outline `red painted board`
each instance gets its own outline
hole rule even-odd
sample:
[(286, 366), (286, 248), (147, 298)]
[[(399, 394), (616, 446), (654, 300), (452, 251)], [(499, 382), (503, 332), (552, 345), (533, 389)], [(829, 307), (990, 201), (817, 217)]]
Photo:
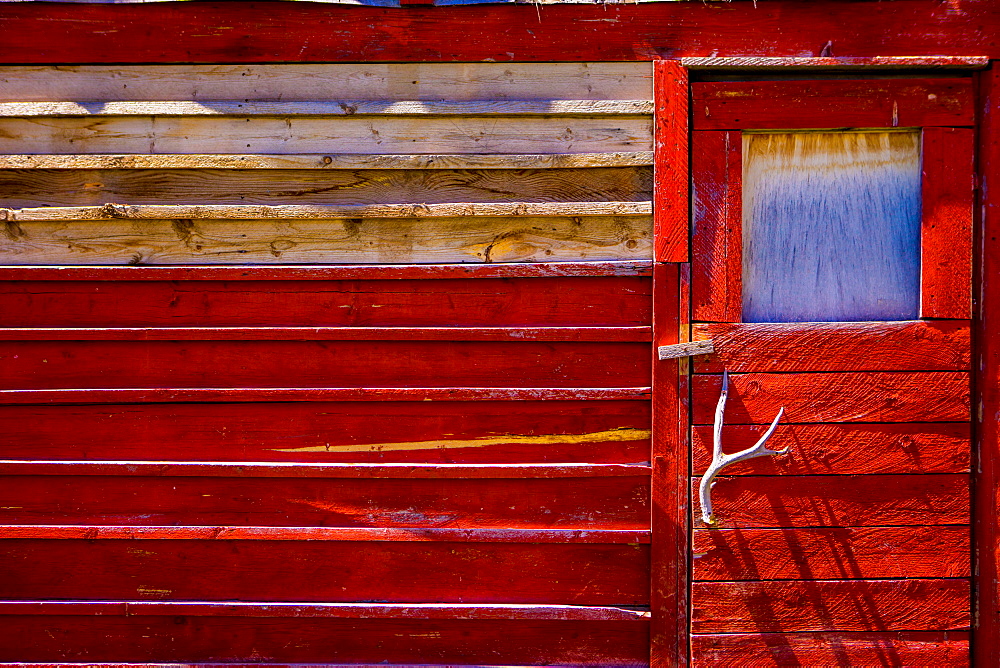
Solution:
[(655, 131), (654, 138), (654, 256), (658, 262), (684, 262), (688, 260), (688, 236), (690, 205), (689, 198), (688, 95), (688, 73), (677, 61), (655, 60), (654, 68)]
[(695, 340), (712, 340), (715, 353), (694, 357), (696, 373), (748, 372), (970, 370), (970, 323), (966, 320), (864, 323), (740, 323), (696, 324), (692, 332)]
[(970, 78), (938, 79), (815, 80), (724, 82), (705, 82), (692, 84), (692, 121), (694, 130), (853, 128), (948, 126), (971, 126), (974, 122), (974, 102), (972, 82)]
[(809, 529), (697, 529), (693, 537), (693, 577), (694, 581), (870, 579), (970, 577), (970, 531), (968, 526), (933, 526), (929, 527), (865, 527)]
[(66, 599), (71, 600), (223, 600), (349, 602), (356, 601), (648, 605), (649, 551), (648, 545), (491, 543), (298, 541), (9, 539), (0, 541), (0, 567), (6, 576), (0, 584), (0, 598), (10, 600)]
[[(714, 517), (719, 528), (786, 527), (904, 526), (966, 524), (970, 521), (970, 477), (966, 475), (927, 475), (724, 477), (717, 478), (712, 491)], [(698, 479), (692, 478), (693, 494), (697, 495)], [(704, 527), (699, 517), (696, 524)]]
[(750, 665), (785, 666), (822, 665), (861, 666), (947, 666), (956, 668), (969, 665), (969, 632), (843, 632), (780, 634), (766, 633), (695, 635), (691, 639), (695, 665), (734, 668)]
[[(3, 10), (1, 17), (11, 37), (0, 48), (0, 61), (13, 63), (132, 62), (279, 62), (544, 61), (648, 60), (660, 57), (705, 56), (818, 56), (828, 43), (835, 54), (856, 56), (926, 56), (947, 49), (949, 54), (1000, 55), (993, 37), (997, 22), (991, 1), (963, 3), (961, 11), (920, 0), (900, 0), (890, 3), (802, 3), (797, 0), (772, 0), (764, 8), (743, 2), (722, 10), (690, 3), (554, 6), (535, 7), (512, 4), (465, 7), (409, 7), (405, 8), (293, 6), (276, 13), (268, 3), (200, 2), (190, 5), (51, 7), (26, 2)], [(879, 20), (858, 24), (865, 11)], [(170, 40), (154, 39), (164, 31), (172, 35)], [(117, 30), (114, 41), (104, 36)]]
[(614, 387), (648, 384), (650, 376), (649, 345), (640, 343), (442, 342), (338, 342), (252, 341), (42, 342), (0, 342), (0, 389), (222, 387), (439, 387), (443, 385), (498, 387)]
[(357, 527), (541, 528), (644, 529), (649, 527), (649, 476), (623, 477), (498, 479), (370, 478), (259, 478), (146, 476), (125, 474), (116, 476), (30, 475), (0, 476), (0, 524), (206, 525)]
[(237, 403), (0, 406), (0, 458), (28, 460), (133, 460), (293, 462), (458, 463), (592, 462), (597, 463), (650, 461), (650, 401), (639, 401), (603, 401), (598, 408), (586, 401), (355, 402)]
[(907, 580), (795, 581), (724, 583), (695, 582), (692, 587), (692, 633), (777, 633), (807, 631), (876, 631), (967, 630), (970, 624), (969, 583), (967, 579), (913, 579)]
[[(927, 423), (778, 425), (767, 447), (775, 449), (789, 448), (787, 455), (756, 458), (725, 468), (725, 476), (761, 475), (902, 474), (937, 473), (969, 473), (971, 456), (970, 424), (957, 423)], [(764, 426), (726, 425), (721, 433), (724, 452), (736, 452), (753, 446), (766, 430)], [(693, 473), (701, 476), (710, 464), (712, 455), (713, 427), (706, 425), (692, 428)]]
[(0, 327), (10, 327), (412, 327), (647, 326), (651, 323), (650, 278), (640, 277), (499, 278), (422, 280), (127, 280), (79, 280), (69, 275), (65, 281), (25, 280), (34, 273), (26, 272), (21, 279), (0, 282)]
[(921, 245), (921, 316), (925, 318), (971, 318), (973, 198), (974, 194), (974, 130), (959, 128), (926, 128), (922, 136)]
[(407, 665), (508, 664), (642, 666), (648, 657), (648, 621), (548, 620), (459, 620), (218, 617), (166, 613), (159, 616), (6, 616), (0, 639), (0, 660), (12, 662), (128, 662), (149, 665), (153, 662), (206, 663), (239, 662), (246, 663), (281, 662), (330, 664), (335, 661), (351, 664), (372, 661), (374, 652), (381, 661)]
[[(780, 408), (785, 407), (782, 423), (837, 422), (922, 422), (965, 421), (969, 419), (969, 376), (963, 372), (863, 372), (859, 373), (805, 373), (773, 374), (755, 373), (731, 375), (725, 417), (726, 424), (771, 423)], [(693, 423), (712, 425), (721, 387), (721, 375), (693, 377)]]
[(692, 136), (691, 164), (694, 199), (692, 242), (692, 273), (691, 278), (692, 320), (697, 321), (724, 322), (739, 322), (742, 318), (742, 140), (740, 132), (695, 132)]

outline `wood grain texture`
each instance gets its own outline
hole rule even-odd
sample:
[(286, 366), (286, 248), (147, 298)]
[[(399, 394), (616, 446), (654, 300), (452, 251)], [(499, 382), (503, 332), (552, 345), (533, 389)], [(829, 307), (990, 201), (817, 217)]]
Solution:
[(921, 199), (922, 205), (921, 314), (925, 318), (970, 318), (971, 314), (973, 200), (974, 192), (974, 131), (970, 129), (944, 128), (929, 128), (924, 131), (922, 144), (923, 174)]
[(724, 56), (722, 57), (684, 57), (680, 59), (682, 65), (690, 69), (704, 70), (749, 71), (775, 70), (783, 72), (794, 71), (862, 71), (924, 69), (962, 69), (986, 68), (990, 59), (976, 56), (929, 56), (819, 57), (774, 57), (762, 56), (742, 57)]
[(692, 635), (692, 650), (695, 657), (694, 665), (734, 667), (750, 665), (785, 666), (818, 665), (868, 665), (969, 666), (969, 633), (952, 632), (844, 632), (777, 634), (767, 633), (704, 635)]
[[(784, 476), (766, 477), (744, 476), (718, 478), (711, 493), (717, 526), (721, 528), (776, 528), (939, 525), (966, 524), (970, 521), (970, 476), (939, 474), (932, 475), (810, 476)], [(696, 492), (699, 480), (692, 477), (692, 487)]]
[(969, 583), (964, 579), (915, 579), (907, 580), (746, 582), (742, 583), (695, 583), (692, 587), (692, 633), (776, 633), (810, 631), (874, 631), (967, 630), (970, 624)]
[(651, 417), (649, 399), (633, 401), (603, 401), (598, 410), (588, 401), (448, 402), (258, 403), (254, 404), (222, 403), (49, 406), (0, 406), (0, 432), (5, 433), (0, 449), (0, 458), (19, 460), (120, 460), (248, 462), (392, 462), (465, 463), (578, 462), (604, 463), (649, 461)]
[(698, 581), (880, 579), (903, 578), (937, 578), (970, 577), (970, 531), (968, 526), (942, 526), (938, 527), (879, 527), (823, 529), (698, 529), (693, 534), (693, 580)]
[(630, 151), (606, 153), (483, 154), (302, 154), (287, 155), (277, 154), (50, 154), (0, 155), (0, 169), (104, 170), (121, 169), (227, 169), (234, 170), (257, 169), (272, 170), (303, 169), (349, 170), (372, 169), (518, 169), (640, 167), (653, 165), (653, 151)]
[(4, 369), (0, 382), (1, 389), (124, 388), (190, 387), (195, 388), (256, 387), (440, 387), (444, 385), (495, 387), (616, 387), (648, 383), (650, 376), (649, 344), (634, 343), (484, 342), (322, 341), (76, 341), (0, 341), (0, 356)]
[[(778, 425), (768, 447), (789, 449), (787, 455), (754, 459), (726, 468), (726, 476), (761, 475), (827, 475), (953, 473), (969, 473), (972, 454), (969, 423), (930, 423), (917, 422), (889, 424), (842, 424)], [(735, 452), (751, 447), (761, 436), (765, 428), (761, 426), (725, 425), (722, 434), (724, 451)], [(693, 473), (703, 475), (712, 459), (712, 426), (692, 427)]]
[(654, 91), (656, 108), (654, 138), (655, 164), (654, 168), (656, 197), (654, 210), (655, 260), (663, 262), (684, 262), (688, 260), (690, 200), (689, 196), (688, 97), (688, 79), (686, 70), (675, 61), (658, 60), (654, 62)]
[(694, 199), (692, 242), (692, 319), (696, 321), (735, 322), (742, 320), (742, 138), (739, 132), (694, 132), (692, 136), (691, 171)]
[(191, 264), (290, 264), (340, 263), (351, 264), (476, 263), (551, 261), (643, 260), (652, 258), (652, 217), (593, 217), (584, 215), (565, 218), (350, 218), (330, 220), (196, 220), (181, 217), (173, 220), (6, 222), (4, 243), (0, 247), (0, 262), (10, 265)]
[(15, 662), (126, 662), (154, 665), (158, 662), (195, 663), (252, 663), (271, 662), (363, 665), (372, 659), (372, 647), (378, 647), (378, 657), (393, 664), (486, 665), (500, 661), (507, 665), (569, 665), (594, 662), (608, 666), (643, 666), (648, 659), (648, 620), (445, 619), (441, 620), (237, 617), (190, 614), (164, 609), (162, 614), (137, 617), (121, 615), (58, 616), (4, 616), (6, 632), (0, 636), (0, 660)]
[(951, 321), (920, 321), (849, 323), (754, 323), (696, 324), (693, 329), (693, 339), (713, 341), (714, 354), (694, 357), (695, 373), (746, 372), (872, 371), (966, 371), (970, 369), (971, 346), (968, 320)]
[(692, 84), (692, 117), (694, 130), (839, 128), (852, 127), (870, 128), (881, 127), (968, 126), (973, 125), (974, 107), (971, 79), (913, 79), (724, 82), (705, 82)]
[(0, 543), (0, 562), (8, 576), (0, 586), (4, 600), (70, 599), (75, 600), (212, 600), (349, 602), (356, 601), (642, 605), (648, 604), (649, 547), (641, 545), (404, 542), (168, 540), (9, 539)]
[[(785, 407), (783, 423), (844, 422), (926, 422), (967, 421), (969, 417), (969, 376), (963, 372), (858, 372), (852, 373), (737, 374), (730, 377), (730, 388), (725, 420), (726, 424), (765, 424), (771, 422), (780, 408)], [(721, 385), (721, 376), (693, 376), (693, 424), (711, 424)]]
[(301, 153), (426, 154), (470, 153), (476, 154), (527, 153), (603, 153), (653, 150), (652, 118), (627, 116), (560, 118), (503, 116), (495, 117), (383, 117), (376, 119), (360, 117), (243, 117), (113, 116), (89, 118), (0, 118), (0, 152), (12, 154), (163, 153), (297, 154)]
[(6, 207), (83, 207), (122, 202), (138, 205), (174, 204), (273, 205), (303, 204), (324, 205), (368, 205), (407, 202), (434, 204), (462, 202), (565, 202), (648, 201), (652, 199), (652, 169), (642, 168), (533, 169), (528, 165), (518, 169), (416, 169), (412, 170), (320, 169), (22, 169), (0, 171), (0, 197)]

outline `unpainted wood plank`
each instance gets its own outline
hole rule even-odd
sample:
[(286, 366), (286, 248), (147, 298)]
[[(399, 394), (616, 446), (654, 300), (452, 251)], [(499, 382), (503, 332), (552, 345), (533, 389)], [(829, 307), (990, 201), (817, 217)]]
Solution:
[(688, 133), (688, 79), (686, 70), (675, 61), (657, 59), (654, 63), (654, 80), (656, 109), (655, 124), (655, 182), (656, 202), (654, 224), (656, 240), (655, 260), (668, 262), (685, 262), (688, 258), (690, 201), (689, 194), (690, 185)]
[(651, 368), (649, 343), (615, 342), (349, 341), (0, 341), (0, 361), (4, 367), (0, 388), (8, 390), (79, 388), (259, 388), (388, 387), (562, 387), (589, 388), (637, 386), (649, 381)]
[(775, 634), (767, 633), (696, 635), (691, 637), (693, 660), (691, 665), (736, 668), (748, 665), (791, 666), (814, 665), (882, 665), (946, 666), (960, 667), (969, 665), (969, 632), (882, 632), (828, 632)]
[(527, 153), (602, 153), (652, 150), (652, 119), (647, 117), (582, 117), (573, 119), (534, 117), (382, 117), (375, 120), (363, 117), (195, 117), (155, 116), (147, 117), (47, 118), (0, 118), (0, 153), (16, 154), (159, 153), (254, 153), (295, 154), (299, 153), (426, 154), (469, 153), (478, 154)]
[[(833, 475), (947, 473), (969, 473), (972, 452), (969, 423), (935, 423), (915, 422), (888, 424), (836, 424), (778, 425), (767, 447), (778, 449), (788, 448), (788, 453), (779, 457), (765, 457), (749, 460), (726, 468), (725, 476), (792, 475)], [(691, 428), (693, 473), (703, 475), (711, 460), (712, 452), (713, 426), (705, 425)], [(721, 434), (725, 451), (736, 452), (751, 447), (763, 434), (764, 426), (725, 425)]]
[(523, 169), (629, 167), (653, 165), (653, 151), (630, 151), (605, 153), (481, 154), (347, 154), (341, 153), (311, 154), (58, 154), (0, 155), (0, 169), (280, 169), (421, 169)]
[(926, 578), (970, 577), (970, 531), (968, 526), (934, 526), (930, 527), (862, 527), (819, 529), (696, 529), (693, 535), (693, 580), (698, 581), (795, 580)]
[(840, 57), (828, 56), (824, 57), (724, 56), (707, 57), (703, 56), (680, 57), (680, 63), (685, 67), (698, 70), (755, 71), (767, 70), (788, 71), (804, 70), (809, 71), (863, 70), (867, 71), (913, 69), (923, 70), (942, 69), (955, 69), (962, 70), (986, 68), (990, 59), (980, 56), (894, 56)]
[(739, 132), (695, 132), (692, 136), (691, 173), (694, 199), (692, 241), (692, 319), (696, 321), (739, 322), (742, 318), (742, 139)]
[(905, 580), (797, 581), (722, 583), (695, 583), (692, 588), (692, 633), (775, 633), (809, 631), (875, 631), (966, 630), (970, 627), (969, 584), (968, 579), (910, 579)]
[(423, 542), (284, 540), (57, 539), (25, 538), (0, 541), (0, 562), (8, 576), (0, 585), (4, 600), (68, 599), (73, 600), (181, 601), (336, 602), (372, 601), (422, 603), (514, 603), (642, 606), (648, 604), (649, 546), (624, 544)]
[(492, 263), (498, 262), (643, 260), (652, 258), (652, 221), (650, 216), (581, 216), (544, 218), (354, 218), (327, 220), (199, 220), (195, 219), (19, 222), (6, 221), (6, 238), (0, 246), (0, 263), (11, 265), (264, 264), (337, 264)]
[(653, 100), (651, 62), (635, 61), (631, 62), (462, 63), (271, 64), (229, 65), (222, 64), (148, 65), (5, 66), (0, 71), (0, 100), (16, 102), (152, 100), (322, 100), (331, 99), (459, 101), (484, 100), (548, 100), (553, 98), (591, 100)]
[(643, 462), (649, 460), (651, 429), (650, 400), (641, 397), (633, 401), (602, 401), (597, 410), (589, 401), (448, 401), (414, 402), (179, 403), (169, 404), (0, 406), (0, 432), (6, 434), (0, 446), (0, 458), (8, 460), (113, 460), (243, 462), (375, 463), (506, 464), (526, 462), (583, 463)]
[(840, 323), (754, 323), (696, 324), (693, 329), (693, 338), (713, 342), (714, 354), (695, 357), (694, 362), (696, 373), (741, 372), (876, 371), (970, 370), (970, 322), (963, 320), (947, 321), (919, 321)]
[[(849, 372), (845, 373), (734, 374), (729, 377), (729, 397), (725, 417), (726, 424), (769, 424), (781, 408), (785, 409), (782, 423), (851, 422), (931, 422), (968, 421), (970, 416), (969, 378), (966, 372)], [(721, 377), (697, 375), (692, 381), (693, 419), (694, 424), (712, 424), (721, 386)]]
[(973, 82), (968, 78), (936, 78), (929, 79), (828, 80), (729, 82), (700, 82), (692, 85), (692, 121), (694, 130), (755, 129), (800, 129), (946, 126), (971, 126), (974, 122)]
[(20, 170), (0, 171), (0, 199), (8, 208), (93, 206), (121, 202), (137, 205), (175, 204), (278, 205), (301, 204), (326, 205), (365, 205), (416, 202), (423, 204), (502, 202), (575, 202), (648, 201), (652, 200), (652, 171), (647, 168), (594, 168), (590, 169), (402, 170), (235, 170), (231, 169), (135, 170), (127, 169), (75, 170)]
[(970, 129), (946, 128), (929, 128), (924, 131), (922, 142), (923, 174), (921, 198), (922, 210), (921, 277), (921, 316), (927, 318), (970, 318), (972, 314), (972, 264), (974, 181), (974, 131)]
[[(740, 529), (755, 528), (886, 526), (906, 526), (968, 524), (970, 520), (970, 476), (958, 474), (931, 475), (811, 476), (779, 476), (769, 477), (743, 476), (718, 478), (711, 492), (716, 527)], [(699, 479), (692, 477), (692, 488), (697, 495)], [(696, 527), (705, 525), (696, 517)]]

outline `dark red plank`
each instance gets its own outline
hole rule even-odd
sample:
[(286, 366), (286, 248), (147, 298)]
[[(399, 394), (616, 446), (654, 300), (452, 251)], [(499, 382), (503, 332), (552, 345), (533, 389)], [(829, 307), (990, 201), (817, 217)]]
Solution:
[(4, 616), (4, 632), (0, 634), (0, 660), (15, 662), (129, 662), (152, 666), (152, 662), (208, 663), (231, 662), (253, 663), (270, 662), (316, 663), (329, 666), (333, 662), (354, 664), (372, 661), (374, 647), (380, 660), (394, 664), (453, 665), (570, 665), (643, 666), (648, 659), (648, 621), (597, 621), (585, 620), (489, 619), (456, 620), (229, 617), (211, 617), (164, 612), (161, 616)]
[(967, 630), (970, 624), (969, 582), (965, 579), (909, 580), (811, 581), (717, 583), (700, 582), (692, 585), (692, 633), (777, 633), (803, 631), (880, 631)]
[(688, 73), (677, 61), (655, 60), (654, 66), (655, 129), (654, 146), (654, 251), (656, 260), (662, 262), (684, 262), (688, 260), (689, 198), (688, 97)]
[(430, 387), (453, 386), (520, 387), (616, 387), (648, 384), (650, 376), (649, 344), (632, 343), (366, 342), (324, 342), (264, 341), (114, 342), (95, 341), (89, 342), (0, 342), (0, 385), (3, 389), (221, 387)]
[(846, 323), (740, 323), (698, 324), (694, 326), (693, 339), (713, 341), (715, 353), (694, 358), (696, 372), (751, 372), (968, 370), (970, 366), (970, 326), (968, 321), (917, 321), (912, 322)]
[[(160, 280), (133, 280), (127, 270), (120, 280), (79, 279), (67, 270), (66, 280), (30, 280), (37, 272), (22, 269), (21, 279), (0, 282), (0, 327), (248, 327), (261, 326), (348, 327), (420, 327), (647, 326), (651, 323), (650, 278), (638, 277), (496, 278), (425, 280), (235, 280), (231, 276), (221, 280), (187, 279), (183, 275)], [(295, 267), (282, 268), (294, 273)]]
[(124, 471), (118, 476), (28, 475), (0, 476), (0, 524), (208, 525), (374, 527), (442, 527), (644, 529), (649, 527), (649, 476), (589, 478), (464, 479), (404, 478), (258, 478), (143, 476), (141, 470), (130, 476)]
[(923, 133), (921, 150), (923, 171), (921, 196), (922, 216), (921, 247), (921, 316), (927, 318), (971, 318), (972, 259), (974, 187), (974, 130), (958, 128), (926, 128)]
[(692, 139), (691, 173), (695, 200), (692, 236), (692, 317), (694, 321), (739, 322), (742, 318), (742, 140), (740, 132), (694, 132)]
[(872, 127), (971, 126), (974, 121), (974, 100), (971, 78), (953, 79), (913, 79), (711, 82), (692, 84), (692, 121), (694, 130), (769, 129)]
[(349, 403), (163, 404), (54, 406), (0, 406), (0, 459), (45, 460), (129, 460), (357, 462), (505, 463), (516, 462), (649, 462), (650, 404), (646, 401), (603, 401), (598, 408), (586, 401), (353, 402)]
[[(718, 527), (776, 527), (821, 527), (966, 524), (970, 521), (970, 479), (968, 475), (927, 475), (724, 477), (717, 478), (712, 491), (714, 516)], [(693, 494), (697, 497), (698, 479), (692, 479)]]
[[(837, 422), (922, 422), (965, 421), (969, 419), (969, 376), (962, 372), (868, 372), (864, 373), (807, 373), (775, 374), (755, 373), (731, 375), (725, 417), (726, 424), (771, 423), (780, 408), (785, 407), (782, 423)], [(693, 423), (698, 424), (712, 424), (721, 386), (721, 375), (693, 377)]]
[(830, 633), (696, 635), (692, 637), (693, 666), (740, 667), (751, 665), (784, 666), (822, 665), (861, 666), (952, 666), (956, 668), (969, 665), (969, 633), (957, 632), (901, 632), (887, 633), (836, 632)]
[(644, 605), (648, 603), (649, 547), (641, 545), (576, 544), (300, 541), (11, 539), (0, 541), (0, 568), (6, 575), (0, 583), (0, 598), (14, 600), (60, 599), (79, 600), (228, 600), (345, 602), (360, 601), (499, 603), (544, 603), (602, 605)]
[[(752, 459), (726, 468), (725, 476), (760, 475), (898, 474), (915, 473), (969, 473), (971, 456), (970, 427), (969, 423), (898, 423), (894, 424), (849, 424), (779, 425), (768, 444), (775, 449), (790, 448), (787, 455)], [(752, 446), (764, 432), (764, 426), (732, 425), (723, 427), (722, 438), (725, 452), (737, 452)], [(711, 461), (713, 428), (707, 425), (692, 427), (693, 472), (697, 475), (703, 474)]]
[(694, 531), (693, 579), (697, 581), (866, 579), (966, 577), (970, 575), (970, 530), (968, 526), (936, 526), (932, 527), (887, 527), (819, 529), (700, 529)]

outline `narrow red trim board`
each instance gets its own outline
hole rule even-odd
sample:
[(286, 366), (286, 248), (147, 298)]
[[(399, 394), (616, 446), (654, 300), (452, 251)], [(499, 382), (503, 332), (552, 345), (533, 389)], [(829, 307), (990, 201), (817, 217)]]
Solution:
[(654, 64), (655, 131), (654, 142), (654, 252), (656, 262), (684, 262), (688, 260), (689, 192), (690, 183), (688, 160), (688, 79), (686, 70), (675, 60), (656, 60)]

